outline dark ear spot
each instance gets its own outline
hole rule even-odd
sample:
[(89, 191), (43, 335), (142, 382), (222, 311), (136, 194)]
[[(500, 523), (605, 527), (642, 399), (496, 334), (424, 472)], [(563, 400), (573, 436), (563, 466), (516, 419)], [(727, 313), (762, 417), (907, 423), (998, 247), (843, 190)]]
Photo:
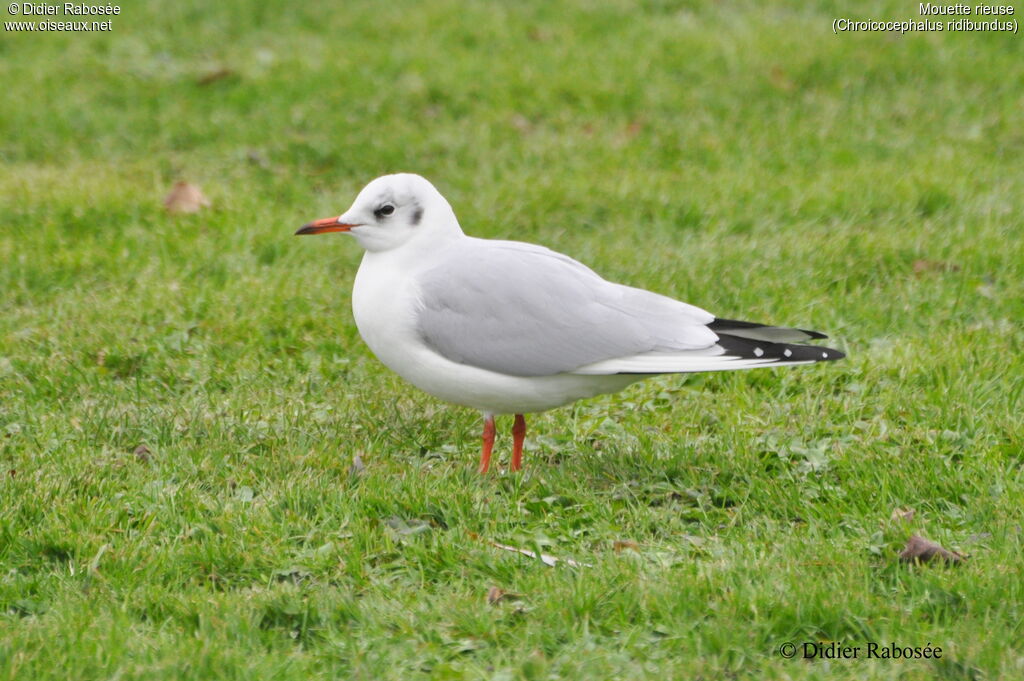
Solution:
[(416, 227), (420, 222), (423, 216), (423, 210), (421, 206), (417, 206), (411, 216), (411, 224)]

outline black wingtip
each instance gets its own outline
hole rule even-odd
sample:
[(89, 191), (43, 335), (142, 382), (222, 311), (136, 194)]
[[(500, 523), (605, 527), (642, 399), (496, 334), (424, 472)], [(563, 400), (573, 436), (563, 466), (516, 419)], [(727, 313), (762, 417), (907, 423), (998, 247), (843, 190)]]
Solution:
[(718, 344), (724, 349), (726, 354), (745, 359), (758, 359), (783, 363), (788, 362), (814, 362), (833, 361), (842, 359), (847, 355), (839, 350), (827, 347), (786, 343), (773, 343), (741, 337), (719, 332), (719, 339)]
[(729, 334), (741, 337), (768, 342), (803, 342), (801, 341), (828, 339), (827, 335), (821, 332), (807, 329), (780, 326), (721, 318), (717, 318), (707, 325), (711, 330), (721, 334)]
[(830, 348), (822, 348), (822, 351), (828, 353), (828, 357), (824, 358), (823, 357), (823, 361), (831, 361), (843, 359), (846, 357), (846, 353), (841, 351)]

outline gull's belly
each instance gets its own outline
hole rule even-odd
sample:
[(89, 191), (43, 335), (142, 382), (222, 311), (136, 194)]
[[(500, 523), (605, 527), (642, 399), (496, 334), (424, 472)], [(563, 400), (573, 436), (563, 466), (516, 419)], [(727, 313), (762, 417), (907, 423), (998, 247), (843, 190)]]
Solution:
[(451, 361), (431, 349), (422, 340), (415, 325), (419, 295), (412, 278), (377, 277), (377, 268), (367, 267), (365, 262), (357, 274), (352, 297), (353, 315), (362, 338), (381, 362), (418, 388), (443, 400), (494, 414), (528, 413), (546, 410), (599, 394), (617, 391), (644, 377), (639, 375), (586, 375), (564, 374), (536, 377), (511, 376)]

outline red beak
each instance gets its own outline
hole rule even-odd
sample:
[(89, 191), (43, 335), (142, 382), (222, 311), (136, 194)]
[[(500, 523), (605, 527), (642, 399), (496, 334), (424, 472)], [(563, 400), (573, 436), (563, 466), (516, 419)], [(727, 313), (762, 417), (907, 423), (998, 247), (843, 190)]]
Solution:
[(354, 224), (340, 223), (338, 217), (333, 217), (316, 220), (306, 224), (299, 229), (295, 234), (297, 235), (318, 234), (332, 232), (346, 232), (359, 225)]

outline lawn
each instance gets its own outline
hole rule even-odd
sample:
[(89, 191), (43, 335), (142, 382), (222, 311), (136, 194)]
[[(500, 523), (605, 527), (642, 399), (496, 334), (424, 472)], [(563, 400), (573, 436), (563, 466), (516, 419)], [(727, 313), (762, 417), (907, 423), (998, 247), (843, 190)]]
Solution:
[[(983, 32), (832, 34), (832, 19), (916, 19), (917, 3), (606, 2), (224, 2), (125, 4), (106, 33), (3, 33), (0, 39), (0, 624), (0, 679), (819, 679), (1007, 679), (1024, 677), (1024, 450), (1024, 43), (1018, 35)], [(654, 378), (623, 392), (532, 417), (523, 475), (502, 472), (511, 447), (510, 418), (499, 419), (498, 470), (478, 477), (479, 415), (420, 394), (380, 365), (358, 338), (349, 297), (361, 250), (346, 237), (293, 238), (304, 221), (342, 212), (370, 178), (401, 170), (428, 176), (450, 200), (468, 234), (537, 242), (572, 255), (611, 279), (685, 299), (723, 316), (822, 329), (849, 358), (816, 367)], [(958, 566), (902, 564), (897, 557), (913, 533), (969, 556)], [(194, 214), (168, 214), (161, 201), (177, 180), (197, 184), (212, 204)], [(867, 644), (941, 648), (941, 659), (865, 659)], [(859, 659), (801, 659), (804, 642), (860, 646)], [(494, 546), (495, 542), (585, 563), (553, 566)], [(789, 641), (801, 648), (795, 660), (778, 652)]]

